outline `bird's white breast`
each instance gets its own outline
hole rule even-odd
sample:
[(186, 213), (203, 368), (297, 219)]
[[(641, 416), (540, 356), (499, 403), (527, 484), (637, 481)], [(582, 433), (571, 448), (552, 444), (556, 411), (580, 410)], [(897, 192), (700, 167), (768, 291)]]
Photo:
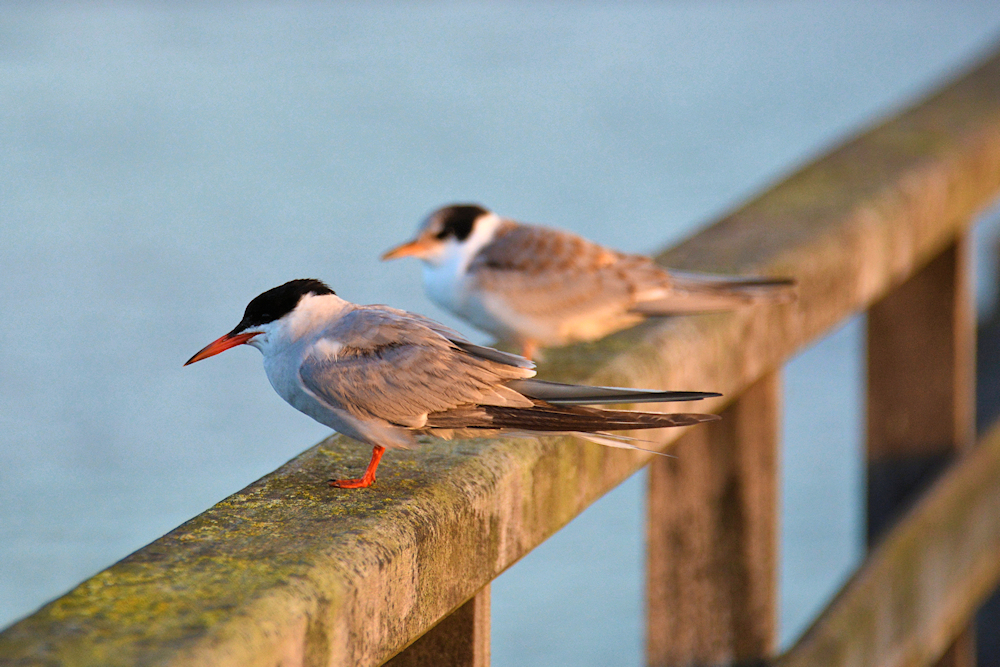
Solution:
[(423, 279), (425, 290), (430, 299), (439, 305), (457, 314), (462, 314), (468, 294), (468, 277), (466, 272), (468, 265), (467, 259), (457, 252), (452, 252), (441, 263), (435, 265), (427, 264), (423, 265)]

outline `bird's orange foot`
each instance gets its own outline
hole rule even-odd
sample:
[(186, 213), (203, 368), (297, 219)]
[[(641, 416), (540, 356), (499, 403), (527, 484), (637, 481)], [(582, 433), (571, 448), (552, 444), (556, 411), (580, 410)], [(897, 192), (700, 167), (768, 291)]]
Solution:
[(370, 476), (366, 475), (361, 478), (337, 480), (329, 480), (328, 483), (330, 487), (345, 489), (367, 488), (373, 484), (375, 480), (375, 475)]
[(340, 480), (329, 480), (328, 484), (332, 487), (345, 489), (366, 488), (371, 486), (375, 480), (375, 473), (385, 448), (380, 446), (375, 446), (373, 449), (372, 457), (362, 477), (361, 478)]

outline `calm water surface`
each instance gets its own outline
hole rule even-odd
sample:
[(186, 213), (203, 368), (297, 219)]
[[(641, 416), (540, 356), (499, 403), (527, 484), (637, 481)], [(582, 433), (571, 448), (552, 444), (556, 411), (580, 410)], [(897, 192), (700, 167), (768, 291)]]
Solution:
[[(453, 200), (477, 200), (506, 215), (563, 226), (628, 251), (650, 251), (675, 242), (843, 137), (913, 99), (970, 60), (1000, 34), (1000, 5), (994, 2), (836, 2), (812, 3), (507, 4), (337, 5), (292, 4), (98, 5), (5, 3), (0, 9), (0, 400), (0, 626), (9, 623), (278, 466), (328, 433), (274, 396), (252, 349), (237, 350), (191, 369), (180, 366), (194, 351), (233, 326), (251, 296), (294, 277), (320, 277), (353, 302), (387, 302), (459, 325), (424, 299), (413, 263), (379, 264), (377, 254), (408, 235), (426, 211)], [(494, 585), (494, 659), (496, 665), (639, 664), (642, 653), (642, 474), (638, 474), (501, 577)], [(858, 450), (861, 329), (854, 322), (792, 363), (788, 369), (783, 531), (782, 638), (792, 638), (841, 581), (860, 555), (862, 481)]]

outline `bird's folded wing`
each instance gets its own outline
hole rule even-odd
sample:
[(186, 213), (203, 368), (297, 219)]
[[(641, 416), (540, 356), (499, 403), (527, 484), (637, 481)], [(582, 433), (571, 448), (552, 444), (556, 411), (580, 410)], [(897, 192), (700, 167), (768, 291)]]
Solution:
[(660, 315), (705, 312), (733, 309), (745, 305), (760, 302), (783, 303), (794, 301), (796, 297), (796, 280), (788, 278), (716, 275), (671, 271), (673, 289), (661, 297), (652, 294), (636, 303), (632, 308), (633, 312), (649, 315)]
[(564, 317), (603, 310), (622, 311), (651, 292), (658, 295), (669, 287), (669, 275), (648, 258), (615, 252), (573, 234), (532, 225), (519, 225), (502, 229), (498, 236), (476, 256), (469, 268), (479, 289), (509, 303), (516, 312), (541, 315), (554, 314)]
[(450, 328), (445, 326), (438, 322), (424, 316), (382, 305), (373, 307), (383, 311), (396, 314), (410, 320), (422, 324), (463, 350), (474, 356), (504, 364), (521, 368), (530, 369), (536, 368), (534, 362), (521, 356), (487, 347), (476, 345), (470, 342), (462, 335)]
[(368, 326), (376, 319), (380, 320), (384, 318), (411, 322), (420, 324), (448, 340), (455, 342), (468, 342), (466, 338), (456, 331), (426, 316), (385, 305), (377, 304), (378, 305), (357, 306), (355, 312), (361, 313), (354, 320), (350, 320), (351, 329), (356, 336), (364, 337), (365, 332), (360, 329)]
[(325, 404), (363, 418), (379, 418), (395, 424), (418, 428), (424, 425), (427, 414), (466, 405), (530, 406), (533, 402), (501, 384), (505, 381), (533, 376), (533, 370), (469, 352), (409, 314), (381, 307), (362, 307), (346, 315), (327, 331), (307, 355), (299, 371), (303, 386)]

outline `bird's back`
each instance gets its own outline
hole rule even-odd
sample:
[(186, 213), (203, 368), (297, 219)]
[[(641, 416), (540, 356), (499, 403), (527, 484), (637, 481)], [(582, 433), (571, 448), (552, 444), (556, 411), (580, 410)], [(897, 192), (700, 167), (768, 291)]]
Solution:
[(532, 338), (546, 345), (593, 339), (639, 321), (642, 317), (629, 312), (636, 302), (668, 292), (670, 283), (669, 275), (648, 258), (614, 251), (570, 233), (539, 226), (507, 223), (499, 228), (493, 241), (482, 249), (469, 266), (470, 291), (482, 302), (480, 307), (505, 323), (506, 328), (522, 335), (513, 336), (493, 331), (502, 338)]

